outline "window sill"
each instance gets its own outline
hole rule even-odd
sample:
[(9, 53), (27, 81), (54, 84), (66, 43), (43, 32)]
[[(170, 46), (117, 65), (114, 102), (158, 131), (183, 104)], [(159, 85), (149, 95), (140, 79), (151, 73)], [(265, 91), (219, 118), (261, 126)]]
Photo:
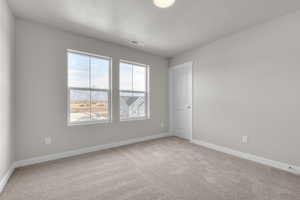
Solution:
[(150, 118), (148, 117), (142, 117), (140, 118), (132, 118), (124, 119), (120, 119), (120, 122), (128, 122), (137, 121), (141, 121), (150, 120)]
[(101, 121), (95, 121), (79, 122), (68, 122), (68, 127), (78, 126), (82, 126), (95, 125), (107, 125), (112, 123), (112, 121), (110, 120), (105, 120)]

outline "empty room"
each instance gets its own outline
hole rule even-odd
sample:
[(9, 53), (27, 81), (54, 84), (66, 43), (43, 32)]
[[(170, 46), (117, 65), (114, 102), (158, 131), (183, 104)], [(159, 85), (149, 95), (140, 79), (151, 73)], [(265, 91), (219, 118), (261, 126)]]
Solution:
[(0, 200), (300, 200), (300, 0), (45, 0), (0, 0)]

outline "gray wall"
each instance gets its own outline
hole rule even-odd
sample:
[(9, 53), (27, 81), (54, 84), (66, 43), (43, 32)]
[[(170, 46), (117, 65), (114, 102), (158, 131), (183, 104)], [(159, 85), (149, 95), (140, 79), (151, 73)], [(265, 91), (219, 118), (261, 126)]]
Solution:
[[(288, 15), (214, 42), (203, 47), (177, 56), (170, 60), (170, 66), (189, 61), (194, 61), (193, 78), (193, 98), (194, 104), (193, 123), (193, 137), (196, 139), (250, 153), (267, 158), (300, 166), (300, 57), (300, 12)], [(249, 144), (245, 145), (240, 144), (243, 135), (249, 136)]]
[[(168, 128), (167, 126), (161, 127), (161, 122), (167, 125), (167, 105), (168, 101), (167, 90), (167, 82), (168, 62), (164, 58), (147, 54), (134, 49), (113, 44), (62, 31), (58, 29), (20, 19), (16, 19), (16, 107), (17, 111), (16, 122), (17, 131), (16, 144), (16, 151), (17, 160), (27, 159), (33, 157), (73, 150), (80, 148), (120, 141), (132, 138), (153, 135), (166, 132)], [(114, 102), (113, 114), (114, 120), (113, 124), (93, 125), (75, 126), (67, 127), (67, 68), (66, 51), (68, 48), (78, 50), (109, 56), (113, 58), (113, 67), (115, 78), (117, 74), (118, 61), (120, 58), (128, 60), (151, 65), (151, 81), (150, 79), (151, 97), (151, 120), (125, 122), (118, 122), (118, 104), (117, 79), (114, 83)], [(53, 141), (52, 145), (44, 145), (44, 138), (51, 136)]]
[(0, 0), (0, 88), (1, 94), (0, 103), (1, 107), (0, 114), (0, 180), (7, 171), (11, 165), (14, 160), (14, 144), (13, 146), (14, 138), (14, 133), (12, 124), (13, 120), (13, 98), (13, 72), (14, 68), (13, 64), (14, 48), (14, 19), (7, 5), (6, 0)]

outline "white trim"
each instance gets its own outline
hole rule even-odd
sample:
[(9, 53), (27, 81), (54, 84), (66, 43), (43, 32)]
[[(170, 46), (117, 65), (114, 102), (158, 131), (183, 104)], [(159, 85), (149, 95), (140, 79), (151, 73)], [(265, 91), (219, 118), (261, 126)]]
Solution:
[(1, 179), (0, 177), (0, 194), (1, 194), (5, 187), (9, 179), (13, 173), (15, 169), (15, 165), (13, 163), (11, 166), (7, 171)]
[(29, 159), (17, 161), (15, 163), (15, 167), (17, 168), (35, 164), (65, 158), (74, 156), (88, 153), (103, 150), (126, 145), (142, 142), (155, 139), (171, 136), (169, 133), (163, 133), (159, 134), (150, 136), (135, 138), (123, 141), (111, 143), (112, 144), (106, 144), (89, 147), (84, 148), (76, 150), (60, 153), (47, 155), (45, 156), (37, 157)]
[[(118, 80), (119, 78), (119, 84), (118, 88), (119, 92), (119, 121), (121, 122), (126, 121), (124, 122), (128, 121), (145, 120), (150, 119), (150, 70), (151, 66), (146, 64), (143, 64), (126, 60), (122, 59), (119, 59), (119, 65), (118, 69), (119, 71), (119, 75)], [(142, 67), (146, 69), (145, 84), (145, 91), (141, 91), (133, 90), (133, 80), (132, 81), (132, 90), (121, 90), (120, 87), (120, 75), (121, 63), (127, 64), (132, 66), (132, 67), (136, 66), (137, 67)], [(121, 112), (120, 108), (121, 104), (120, 99), (121, 95), (120, 95), (122, 92), (127, 93), (144, 93), (145, 97), (145, 116), (139, 117), (135, 117), (121, 118), (120, 112)], [(133, 79), (133, 69), (132, 72), (132, 76), (131, 78)]]
[(113, 59), (109, 56), (100, 55), (96, 53), (92, 53), (84, 51), (77, 50), (71, 49), (67, 49), (67, 53), (68, 52), (75, 54), (79, 54), (84, 56), (88, 56), (96, 58), (106, 59), (108, 60)]
[[(67, 49), (66, 54), (67, 77), (67, 125), (70, 127), (76, 125), (74, 126), (83, 125), (88, 125), (99, 124), (112, 123), (113, 117), (112, 112), (113, 114), (112, 98), (113, 92), (113, 88), (114, 86), (112, 82), (113, 78), (113, 61), (112, 57), (104, 56), (77, 50)], [(96, 120), (80, 121), (72, 122), (70, 119), (70, 91), (72, 90), (79, 90), (90, 91), (90, 102), (91, 100), (91, 92), (94, 91), (106, 91), (108, 96), (108, 110), (109, 114), (108, 119), (100, 120)], [(76, 54), (84, 56), (89, 57), (89, 88), (71, 87), (69, 87), (69, 53)], [(107, 89), (102, 89), (92, 88), (91, 85), (91, 58), (96, 58), (106, 60), (110, 61), (109, 62), (109, 88)]]
[(130, 122), (137, 121), (150, 120), (148, 117), (131, 117), (133, 118), (121, 119), (120, 118), (120, 122)]
[(191, 143), (205, 147), (211, 149), (221, 152), (238, 157), (244, 159), (256, 162), (257, 163), (261, 164), (275, 168), (289, 172), (295, 174), (300, 175), (300, 167), (277, 161), (272, 160), (258, 156), (248, 153), (246, 153), (234, 150), (229, 148), (198, 140), (194, 139), (191, 142)]
[(124, 59), (119, 59), (119, 62), (121, 62), (131, 65), (137, 65), (143, 67), (149, 67), (150, 65), (137, 62), (133, 61), (131, 61)]
[(151, 140), (166, 137), (173, 136), (169, 133), (162, 133), (160, 134), (136, 138), (131, 139), (113, 143), (94, 146), (66, 152), (54, 154), (23, 160), (17, 161), (11, 165), (11, 166), (7, 171), (2, 178), (0, 176), (0, 194), (1, 194), (5, 187), (9, 179), (13, 173), (16, 168), (22, 167), (26, 166), (45, 162), (60, 159), (88, 153), (107, 149), (123, 146)]

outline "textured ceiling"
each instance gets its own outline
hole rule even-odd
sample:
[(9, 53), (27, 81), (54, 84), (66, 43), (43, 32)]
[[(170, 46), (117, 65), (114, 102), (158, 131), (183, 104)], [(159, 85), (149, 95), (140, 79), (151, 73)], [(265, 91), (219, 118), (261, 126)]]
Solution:
[(263, 22), (286, 13), (294, 11), (300, 8), (300, 0), (176, 0), (176, 2), (172, 7), (165, 9), (160, 9), (154, 6), (151, 0), (8, 0), (9, 3), (15, 15), (24, 18), (40, 22), (61, 28), (66, 30), (96, 38), (128, 46), (132, 46), (129, 41), (134, 40), (141, 42), (143, 46), (135, 47), (150, 53), (167, 57), (171, 57), (187, 50), (217, 39), (223, 36)]

